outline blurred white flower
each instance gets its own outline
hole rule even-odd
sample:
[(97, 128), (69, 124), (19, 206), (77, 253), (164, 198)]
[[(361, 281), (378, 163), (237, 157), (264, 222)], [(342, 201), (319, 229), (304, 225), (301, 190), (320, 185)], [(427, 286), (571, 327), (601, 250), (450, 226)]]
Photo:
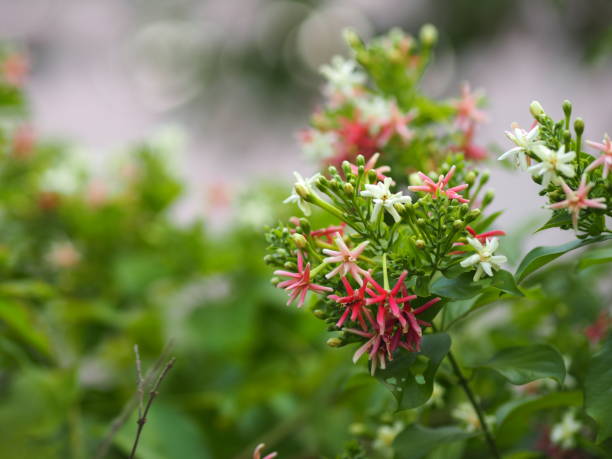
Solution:
[(576, 419), (573, 411), (567, 411), (564, 415), (560, 423), (553, 425), (550, 436), (551, 441), (565, 450), (573, 448), (576, 444), (576, 435), (582, 430), (582, 424)]

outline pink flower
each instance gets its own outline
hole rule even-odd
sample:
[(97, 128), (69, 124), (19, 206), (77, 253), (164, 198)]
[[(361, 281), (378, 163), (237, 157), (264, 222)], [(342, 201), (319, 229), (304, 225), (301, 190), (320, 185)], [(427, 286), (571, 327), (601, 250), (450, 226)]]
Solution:
[(378, 149), (378, 137), (370, 134), (370, 125), (358, 121), (354, 121), (345, 119), (341, 121), (342, 125), (338, 131), (341, 155), (334, 159), (333, 163), (341, 164), (343, 160), (350, 160), (360, 154), (369, 159)]
[[(407, 321), (405, 316), (401, 312), (399, 305), (406, 302), (417, 298), (416, 295), (405, 296), (406, 293), (403, 283), (408, 273), (407, 271), (403, 271), (392, 290), (387, 290), (380, 286), (373, 278), (368, 276), (368, 281), (375, 289), (377, 293), (365, 301), (367, 305), (379, 304), (376, 316), (376, 321), (379, 329), (379, 333), (384, 333), (385, 327), (385, 314), (387, 305), (391, 313), (400, 322), (401, 326), (405, 329), (407, 325)], [(397, 297), (400, 292), (400, 288), (404, 296)]]
[[(471, 234), (472, 238), (478, 240), (482, 244), (486, 244), (486, 239), (499, 236), (504, 236), (507, 234), (501, 230), (493, 230), (478, 234), (476, 232), (472, 227), (466, 225), (466, 230)], [(448, 254), (451, 255), (455, 255), (464, 254), (464, 251), (455, 251)], [(462, 242), (455, 242), (452, 246), (462, 246), (466, 244)]]
[(567, 199), (550, 205), (550, 209), (556, 209), (567, 208), (569, 213), (571, 213), (573, 226), (576, 231), (578, 230), (578, 218), (581, 209), (588, 208), (596, 208), (605, 209), (607, 205), (603, 204), (604, 198), (599, 198), (587, 199), (589, 192), (593, 185), (586, 185), (586, 176), (583, 176), (578, 189), (573, 191), (565, 182), (561, 183), (562, 187)]
[(280, 282), (277, 286), (286, 290), (292, 290), (287, 306), (291, 305), (299, 295), (299, 299), (297, 307), (301, 308), (303, 305), (308, 291), (321, 292), (326, 291), (330, 292), (333, 291), (331, 288), (311, 283), (310, 278), (310, 263), (308, 263), (304, 269), (303, 262), (303, 257), (301, 251), (297, 250), (297, 265), (298, 271), (297, 273), (281, 270), (274, 271), (274, 274), (291, 278), (285, 281)]
[(366, 307), (366, 300), (365, 295), (366, 291), (371, 295), (375, 294), (368, 287), (368, 279), (363, 283), (359, 289), (354, 290), (346, 278), (342, 276), (342, 281), (346, 290), (347, 295), (342, 297), (335, 295), (329, 295), (328, 297), (346, 308), (344, 312), (336, 324), (337, 327), (341, 327), (348, 318), (350, 313), (350, 320), (354, 322), (358, 321), (364, 331), (368, 329), (368, 328), (364, 319), (364, 314), (372, 326), (375, 326), (370, 311)]
[[(333, 236), (337, 234), (343, 235), (344, 229), (347, 224), (343, 222), (339, 225), (334, 225), (324, 228), (312, 231), (311, 230), (310, 236), (315, 237), (326, 237), (330, 244), (333, 240)], [(299, 219), (298, 222), (299, 224)], [(295, 225), (298, 226), (300, 225)]]
[(602, 311), (595, 322), (589, 326), (585, 328), (584, 332), (591, 344), (598, 344), (606, 335), (612, 322), (607, 312), (608, 311)]
[(367, 272), (356, 264), (357, 260), (369, 243), (369, 241), (365, 241), (352, 250), (350, 250), (340, 235), (335, 236), (335, 243), (339, 250), (322, 249), (324, 254), (331, 255), (323, 260), (327, 263), (341, 263), (338, 266), (326, 275), (328, 279), (338, 274), (345, 277), (349, 272), (355, 280), (361, 285), (363, 281), (360, 274), (367, 274)]
[(350, 328), (345, 328), (344, 330), (368, 339), (364, 344), (357, 349), (353, 356), (353, 363), (356, 363), (365, 353), (369, 351), (369, 360), (371, 360), (371, 375), (374, 375), (377, 368), (379, 367), (385, 370), (387, 360), (392, 360), (393, 356), (392, 341), (392, 326), (383, 333), (373, 332), (368, 332)]
[(447, 189), (443, 188), (447, 186), (455, 171), (455, 166), (452, 166), (448, 173), (444, 176), (440, 175), (437, 183), (433, 181), (430, 177), (421, 172), (417, 172), (419, 177), (423, 182), (423, 185), (410, 186), (407, 188), (411, 191), (419, 191), (432, 194), (432, 196), (435, 200), (439, 195), (444, 195), (451, 199), (456, 199), (460, 202), (465, 203), (470, 202), (457, 193), (469, 187), (467, 184), (463, 184)]
[(255, 449), (253, 453), (253, 459), (272, 459), (277, 457), (277, 452), (274, 452), (267, 455), (262, 458), (261, 457), (262, 452), (265, 447), (265, 443), (260, 443)]
[(588, 145), (601, 151), (602, 153), (597, 159), (590, 164), (586, 170), (587, 171), (593, 170), (600, 165), (603, 165), (603, 177), (606, 178), (610, 169), (612, 168), (612, 141), (606, 133), (603, 140), (601, 144), (593, 141), (585, 141)]
[(387, 144), (394, 134), (399, 135), (405, 143), (409, 142), (414, 137), (414, 133), (406, 126), (411, 122), (414, 117), (412, 113), (403, 114), (394, 102), (391, 107), (391, 116), (387, 123), (383, 126), (378, 139), (378, 142), (380, 146)]
[(466, 81), (461, 88), (461, 98), (453, 104), (457, 111), (457, 124), (460, 129), (467, 131), (471, 123), (480, 123), (486, 121), (487, 118), (484, 112), (478, 109), (478, 95), (471, 92), (470, 85)]
[(28, 158), (34, 150), (36, 142), (36, 137), (34, 129), (29, 125), (21, 125), (14, 131), (12, 142), (12, 151), (15, 156), (19, 158)]
[[(383, 181), (386, 177), (384, 173), (388, 172), (392, 169), (388, 166), (375, 167), (376, 163), (380, 156), (380, 153), (375, 153), (366, 163), (364, 167), (364, 172), (367, 174), (371, 170), (375, 170), (378, 180)], [(354, 174), (357, 175), (359, 171), (359, 167), (354, 164), (350, 164), (351, 169)]]
[(1, 64), (1, 71), (5, 80), (10, 84), (17, 87), (21, 87), (24, 83), (29, 70), (29, 63), (26, 57), (21, 54), (16, 53), (8, 56)]

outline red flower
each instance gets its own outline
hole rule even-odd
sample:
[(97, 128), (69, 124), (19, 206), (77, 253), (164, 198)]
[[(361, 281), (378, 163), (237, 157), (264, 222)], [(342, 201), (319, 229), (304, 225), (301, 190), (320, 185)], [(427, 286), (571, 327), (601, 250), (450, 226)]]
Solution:
[(333, 291), (331, 288), (311, 283), (310, 278), (310, 263), (307, 264), (304, 269), (303, 262), (303, 257), (301, 252), (299, 249), (297, 252), (298, 266), (297, 264), (298, 271), (297, 273), (281, 270), (274, 271), (274, 274), (291, 278), (278, 284), (277, 287), (287, 290), (292, 290), (287, 306), (291, 305), (299, 295), (299, 299), (297, 307), (300, 308), (303, 306), (306, 296), (309, 290), (317, 292), (328, 291)]
[[(416, 298), (416, 295), (397, 297), (403, 287), (403, 283), (408, 273), (407, 271), (403, 271), (392, 290), (387, 290), (380, 286), (372, 277), (368, 276), (368, 281), (375, 289), (378, 292), (366, 300), (366, 305), (371, 305), (378, 304), (376, 319), (379, 333), (384, 333), (385, 329), (385, 315), (387, 304), (392, 315), (399, 320), (401, 326), (405, 329), (407, 325), (407, 320), (401, 312), (399, 305)], [(405, 293), (405, 288), (402, 292)]]
[(602, 311), (594, 323), (587, 327), (586, 327), (584, 331), (591, 344), (595, 345), (599, 343), (606, 335), (612, 322), (609, 316), (607, 311)]
[[(328, 242), (332, 243), (334, 239), (334, 234), (338, 234), (343, 237), (344, 233), (344, 229), (347, 223), (342, 222), (340, 225), (332, 226), (312, 231), (311, 230), (310, 236), (315, 237), (323, 237), (323, 236), (327, 238)], [(299, 219), (298, 221), (298, 227), (299, 225)]]
[(419, 191), (429, 193), (432, 195), (433, 199), (437, 199), (438, 195), (444, 195), (451, 199), (456, 199), (460, 202), (465, 203), (470, 202), (457, 193), (469, 187), (467, 184), (463, 184), (453, 187), (445, 189), (448, 183), (454, 174), (456, 167), (452, 166), (448, 173), (444, 176), (440, 175), (438, 182), (434, 182), (430, 177), (421, 172), (418, 172), (418, 177), (422, 180), (423, 185), (408, 186), (409, 191)]
[(364, 319), (364, 314), (372, 326), (374, 326), (374, 324), (371, 313), (366, 307), (366, 302), (365, 293), (367, 292), (373, 296), (374, 292), (368, 288), (368, 279), (367, 276), (360, 288), (356, 290), (352, 288), (352, 287), (346, 278), (342, 276), (342, 281), (348, 295), (341, 297), (337, 295), (330, 295), (327, 297), (335, 301), (340, 305), (345, 307), (345, 310), (341, 317), (336, 324), (337, 327), (341, 327), (348, 318), (350, 313), (350, 320), (359, 322), (363, 330), (367, 330), (368, 328)]

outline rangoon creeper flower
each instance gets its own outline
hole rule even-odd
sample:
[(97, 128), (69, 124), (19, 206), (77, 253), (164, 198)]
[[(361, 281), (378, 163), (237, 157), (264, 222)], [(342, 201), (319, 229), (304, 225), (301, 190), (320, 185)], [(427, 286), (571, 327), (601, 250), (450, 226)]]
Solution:
[(612, 169), (612, 141), (608, 135), (609, 134), (605, 134), (603, 141), (599, 143), (591, 141), (585, 141), (588, 145), (601, 151), (601, 155), (594, 161), (589, 165), (586, 171), (589, 171), (594, 169), (601, 165), (603, 166), (603, 177), (607, 178), (610, 169)]
[(300, 308), (303, 306), (306, 296), (309, 290), (316, 292), (330, 292), (334, 291), (330, 287), (322, 286), (315, 284), (310, 281), (310, 277), (311, 273), (310, 268), (310, 262), (303, 267), (303, 257), (301, 251), (297, 250), (297, 265), (298, 271), (297, 273), (281, 270), (274, 271), (274, 274), (290, 278), (287, 280), (279, 283), (277, 287), (287, 290), (292, 290), (287, 306), (291, 305), (299, 296), (297, 307)]
[(561, 422), (553, 426), (550, 436), (551, 441), (566, 450), (573, 448), (576, 444), (576, 440), (575, 436), (579, 433), (582, 428), (582, 424), (575, 418), (575, 414), (571, 411), (564, 413), (564, 415)]
[(348, 97), (353, 97), (355, 87), (362, 86), (366, 80), (366, 75), (356, 69), (357, 65), (355, 61), (350, 59), (346, 59), (340, 56), (334, 56), (331, 61), (331, 65), (322, 65), (319, 72), (328, 80), (328, 89), (332, 92), (336, 92)]
[(373, 198), (374, 208), (371, 218), (374, 222), (378, 217), (382, 208), (383, 208), (394, 218), (395, 222), (399, 222), (401, 218), (394, 206), (397, 203), (401, 204), (412, 201), (409, 196), (403, 196), (401, 191), (393, 194), (389, 189), (393, 182), (391, 178), (387, 177), (383, 182), (379, 182), (376, 184), (366, 184), (365, 187), (367, 189), (361, 192), (361, 196)]
[(440, 174), (438, 182), (434, 182), (430, 177), (421, 172), (417, 173), (423, 184), (419, 185), (410, 186), (407, 188), (411, 191), (419, 191), (429, 193), (432, 195), (433, 199), (435, 199), (440, 195), (446, 196), (450, 199), (456, 199), (460, 202), (465, 203), (470, 202), (457, 193), (469, 187), (467, 184), (463, 184), (446, 189), (443, 188), (448, 185), (448, 183), (454, 174), (456, 168), (453, 165), (445, 177)]
[(558, 151), (553, 151), (542, 145), (539, 145), (534, 148), (534, 153), (543, 161), (526, 169), (534, 176), (543, 176), (542, 186), (547, 187), (550, 182), (556, 183), (560, 173), (568, 177), (574, 177), (575, 171), (571, 163), (576, 156), (575, 151), (565, 152), (565, 146), (561, 146)]
[(328, 278), (328, 279), (338, 274), (343, 277), (350, 273), (360, 286), (364, 282), (360, 274), (367, 274), (367, 271), (357, 265), (357, 260), (369, 243), (369, 241), (364, 241), (352, 250), (350, 250), (341, 236), (337, 235), (335, 239), (335, 243), (339, 250), (323, 249), (323, 253), (330, 256), (323, 260), (327, 263), (341, 263), (324, 277)]
[(305, 179), (297, 172), (293, 172), (297, 181), (294, 185), (291, 195), (282, 202), (285, 203), (297, 202), (298, 206), (306, 216), (311, 216), (311, 208), (309, 203), (303, 198), (309, 194), (316, 194), (313, 184), (321, 175), (318, 173), (309, 178)]
[(334, 225), (323, 228), (316, 230), (311, 231), (310, 234), (311, 237), (325, 237), (330, 243), (333, 242), (333, 236), (338, 235), (336, 234), (343, 235), (344, 233), (344, 229), (347, 224), (343, 222), (339, 225)]
[(464, 130), (468, 128), (471, 123), (480, 123), (486, 121), (487, 118), (484, 112), (478, 109), (478, 102), (479, 94), (473, 93), (471, 90), (469, 83), (465, 82), (461, 88), (461, 98), (457, 101), (454, 104), (457, 111), (457, 125)]
[(255, 449), (253, 453), (253, 459), (273, 459), (277, 457), (277, 452), (273, 452), (269, 454), (268, 454), (262, 458), (261, 456), (262, 452), (265, 447), (265, 443), (260, 443)]
[(382, 97), (375, 97), (363, 98), (359, 98), (356, 102), (356, 104), (360, 119), (369, 126), (370, 134), (377, 135), (382, 126), (390, 120), (392, 115), (392, 102)]
[(374, 323), (370, 311), (366, 307), (366, 301), (365, 294), (367, 290), (370, 294), (374, 294), (368, 287), (368, 281), (364, 282), (359, 289), (355, 290), (350, 284), (346, 278), (342, 276), (342, 282), (346, 290), (347, 295), (342, 297), (337, 295), (329, 295), (328, 298), (333, 300), (346, 309), (336, 324), (336, 326), (340, 328), (349, 317), (350, 313), (350, 320), (354, 322), (358, 321), (364, 331), (367, 331), (367, 327), (364, 316), (368, 319), (369, 323), (374, 327)]
[(483, 272), (489, 276), (493, 276), (493, 269), (499, 269), (501, 264), (505, 263), (508, 259), (502, 255), (494, 255), (495, 250), (498, 248), (499, 243), (497, 238), (486, 239), (485, 246), (477, 239), (468, 237), (467, 240), (470, 245), (478, 252), (461, 261), (460, 265), (465, 268), (468, 267), (477, 266), (473, 280), (478, 281), (482, 276)]
[(300, 134), (300, 138), (302, 145), (302, 150), (305, 156), (312, 159), (318, 160), (331, 158), (336, 154), (336, 144), (338, 141), (338, 136), (334, 131), (324, 132), (314, 129), (304, 131)]
[(573, 190), (562, 180), (561, 185), (566, 195), (566, 199), (562, 201), (549, 205), (549, 208), (557, 210), (556, 209), (566, 208), (572, 216), (572, 221), (574, 229), (578, 232), (578, 220), (581, 209), (588, 208), (596, 208), (605, 209), (605, 198), (599, 198), (587, 199), (589, 192), (593, 185), (586, 185), (586, 177), (583, 175), (579, 186), (577, 190)]
[[(375, 153), (366, 163), (364, 167), (364, 173), (368, 174), (367, 173), (371, 170), (375, 170), (378, 180), (383, 181), (387, 178), (384, 173), (390, 172), (391, 168), (388, 166), (383, 166), (375, 167), (376, 163), (380, 156), (380, 153)], [(359, 172), (359, 169), (357, 165), (351, 163), (350, 166), (352, 171), (356, 176)], [(394, 183), (392, 181), (392, 186)]]
[(537, 125), (528, 132), (520, 127), (516, 122), (511, 124), (512, 131), (505, 131), (505, 135), (517, 146), (507, 151), (498, 158), (498, 160), (504, 160), (509, 158), (513, 158), (517, 165), (523, 170), (527, 169), (530, 158), (525, 154), (532, 151), (535, 147), (543, 144), (537, 138), (539, 130), (539, 125)]

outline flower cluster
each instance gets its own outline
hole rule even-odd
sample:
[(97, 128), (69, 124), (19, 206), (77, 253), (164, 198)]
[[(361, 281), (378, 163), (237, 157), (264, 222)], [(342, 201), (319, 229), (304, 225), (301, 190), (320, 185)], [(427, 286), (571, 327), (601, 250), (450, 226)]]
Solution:
[(421, 94), (419, 85), (431, 56), (438, 32), (430, 25), (425, 25), (417, 39), (396, 29), (366, 45), (351, 31), (345, 34), (353, 53), (350, 58), (334, 57), (330, 64), (321, 67), (321, 73), (326, 80), (324, 88), (325, 105), (313, 115), (310, 127), (299, 134), (304, 154), (324, 166), (333, 165), (338, 167), (346, 160), (353, 163), (359, 154), (364, 156), (371, 169), (380, 153), (388, 164), (392, 165), (398, 176), (392, 178), (399, 183), (408, 176), (403, 173), (435, 168), (450, 152), (461, 153), (468, 159), (481, 160), (487, 156), (486, 149), (473, 143), (477, 125), (486, 120), (486, 115), (478, 108), (483, 97), (472, 92), (467, 83), (462, 86), (460, 99), (436, 102)]
[[(410, 179), (413, 184), (403, 190), (382, 174), (391, 171), (388, 167), (375, 168), (373, 162), (366, 163), (364, 156), (358, 155), (355, 165), (345, 161), (342, 165), (342, 174), (333, 166), (329, 167), (327, 176), (320, 174), (305, 179), (297, 173), (292, 195), (284, 202), (297, 204), (304, 214), (303, 218), (292, 217), (287, 225), (282, 225), (268, 231), (269, 252), (265, 261), (278, 268), (272, 283), (289, 292), (288, 306), (297, 300), (298, 307), (303, 307), (309, 291), (319, 298), (314, 314), (329, 323), (330, 329), (341, 332), (327, 342), (333, 347), (355, 342), (360, 343), (354, 355), (355, 362), (366, 354), (371, 362), (371, 372), (385, 368), (398, 351), (419, 352), (424, 331), (445, 301), (431, 289), (432, 282), (446, 275), (451, 276), (474, 270), (473, 282), (477, 282), (484, 277), (492, 277), (506, 260), (504, 256), (495, 254), (498, 244), (497, 236), (505, 234), (498, 230), (479, 233), (492, 219), (483, 219), (482, 211), (492, 198), (488, 192), (482, 200), (482, 209), (470, 207), (487, 181), (488, 176), (467, 168), (460, 156), (454, 156), (442, 165), (440, 173), (428, 175), (420, 171)], [(314, 230), (309, 219), (315, 208), (325, 210), (329, 225)]]
[(609, 231), (606, 226), (605, 217), (612, 215), (610, 198), (612, 189), (612, 182), (607, 175), (612, 164), (612, 143), (606, 133), (602, 142), (586, 141), (586, 146), (591, 148), (596, 157), (583, 151), (584, 120), (578, 118), (574, 121), (572, 134), (571, 127), (572, 104), (566, 100), (563, 104), (564, 118), (556, 123), (549, 117), (538, 102), (533, 102), (529, 108), (535, 120), (530, 130), (526, 130), (513, 123), (511, 131), (507, 131), (506, 135), (515, 146), (500, 156), (500, 160), (511, 159), (522, 169), (532, 173), (534, 181), (542, 186), (541, 194), (548, 198), (548, 207), (555, 213), (545, 227), (573, 228), (580, 237), (593, 236)]

